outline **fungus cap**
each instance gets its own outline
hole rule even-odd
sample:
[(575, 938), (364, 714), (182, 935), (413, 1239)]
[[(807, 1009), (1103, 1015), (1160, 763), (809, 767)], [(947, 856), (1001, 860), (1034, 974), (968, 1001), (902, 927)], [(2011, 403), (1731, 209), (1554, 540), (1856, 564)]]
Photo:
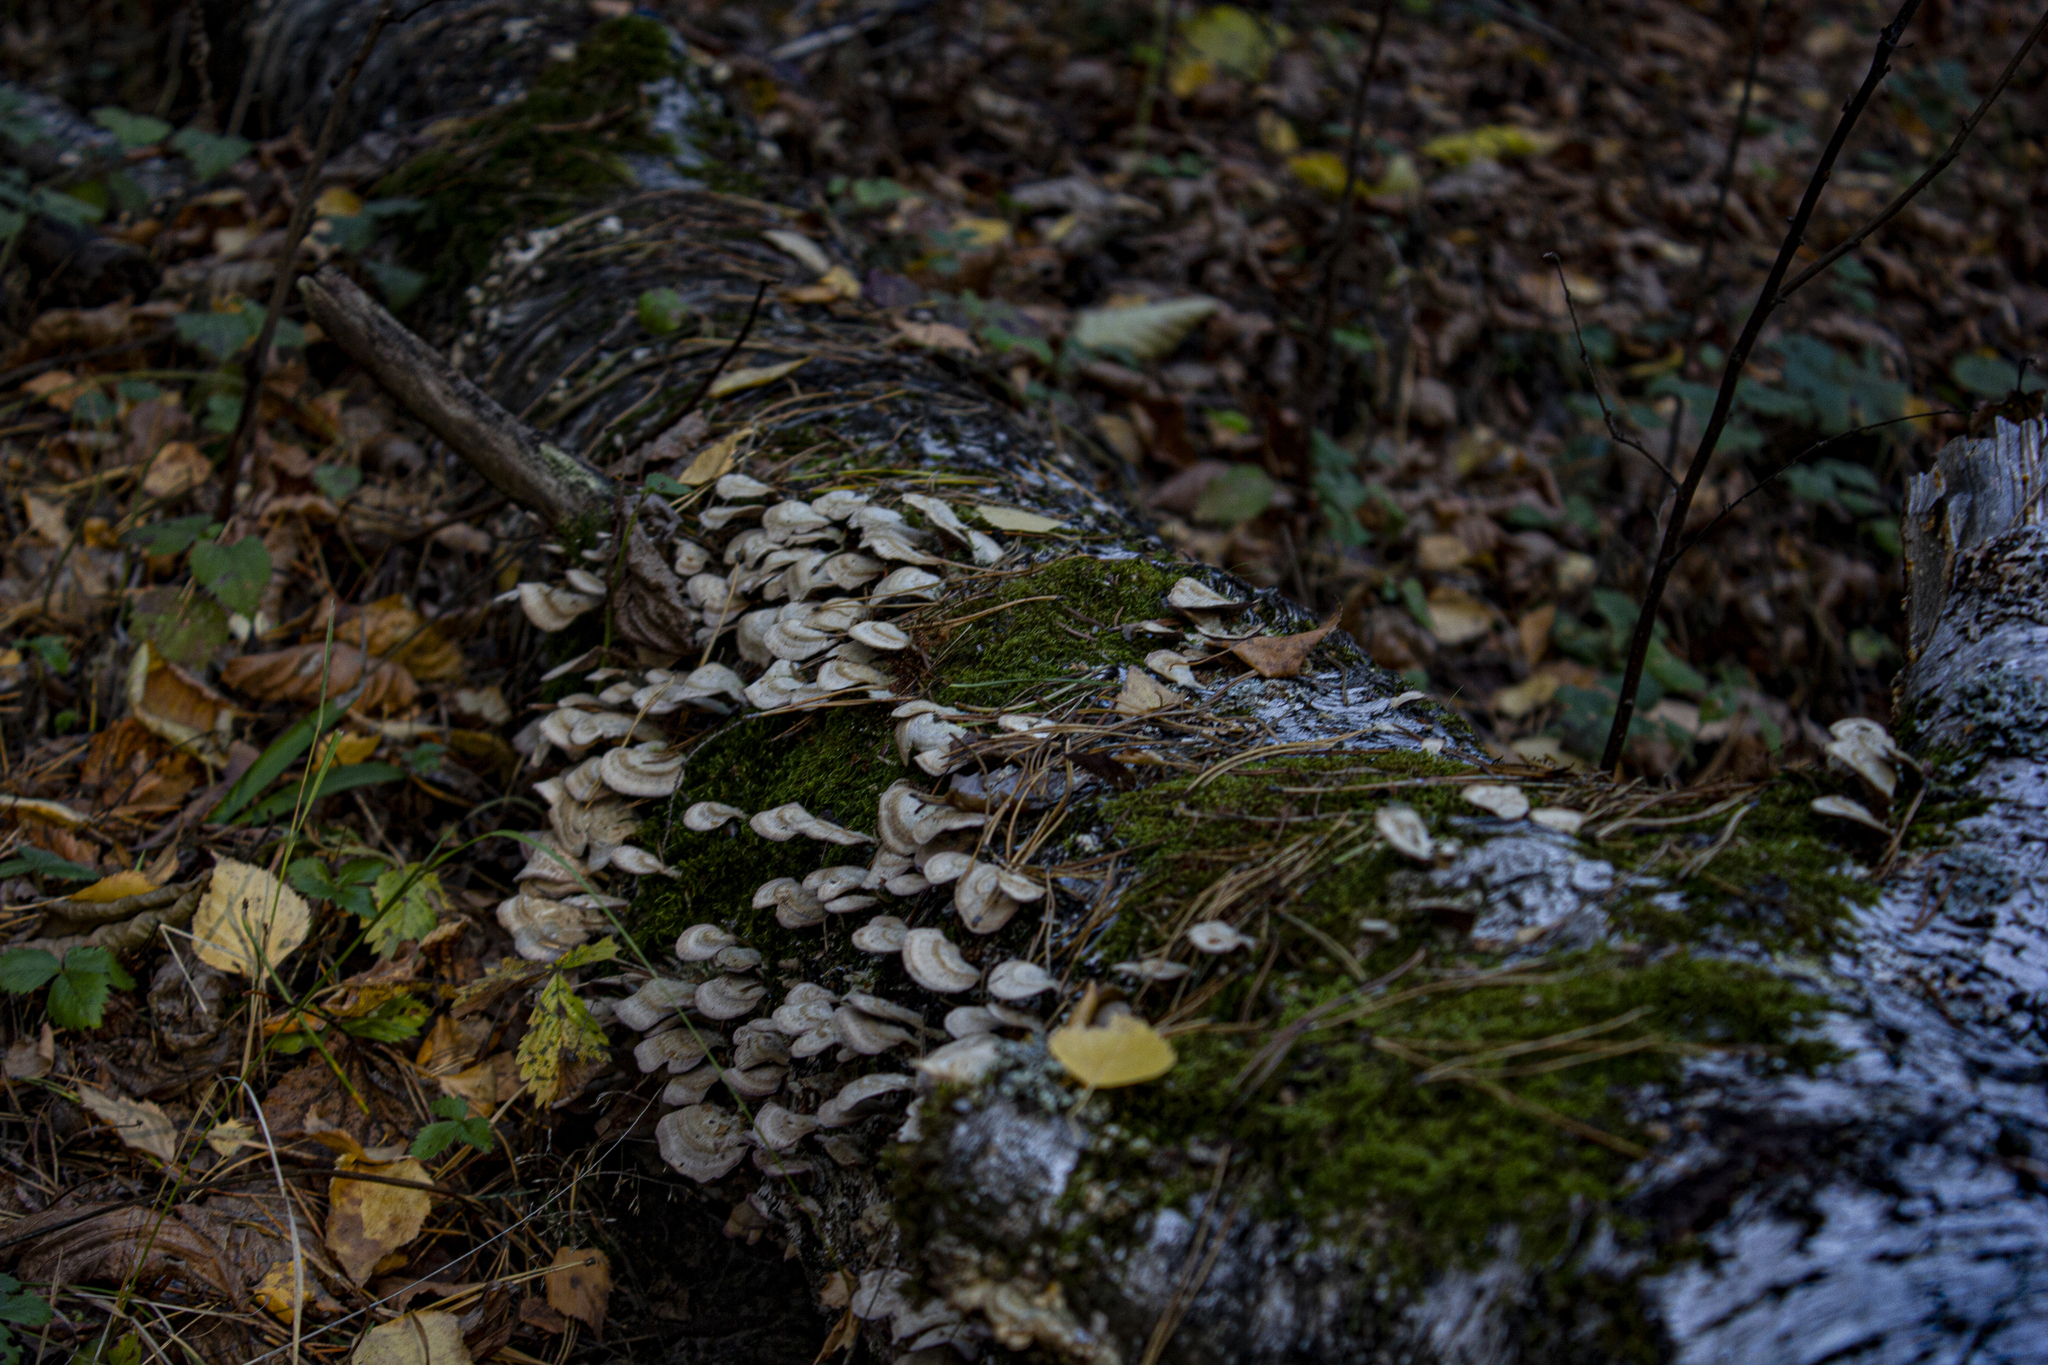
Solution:
[(715, 1020), (735, 1019), (750, 1013), (766, 993), (766, 985), (750, 977), (725, 975), (700, 984), (696, 993), (694, 1008), (698, 1013)]
[(901, 954), (905, 970), (918, 985), (939, 994), (952, 994), (967, 990), (980, 981), (980, 972), (967, 961), (956, 946), (938, 929), (920, 928), (907, 931)]
[(988, 989), (990, 994), (999, 1000), (1012, 1001), (1025, 1000), (1057, 988), (1058, 982), (1035, 963), (1021, 959), (1009, 959), (999, 964), (989, 972)]
[(747, 1125), (737, 1115), (713, 1105), (699, 1103), (662, 1116), (655, 1128), (660, 1155), (676, 1171), (702, 1184), (726, 1176), (745, 1157)]
[(684, 930), (675, 944), (675, 954), (681, 961), (692, 962), (710, 961), (721, 950), (736, 943), (736, 938), (729, 932), (714, 924), (700, 923)]

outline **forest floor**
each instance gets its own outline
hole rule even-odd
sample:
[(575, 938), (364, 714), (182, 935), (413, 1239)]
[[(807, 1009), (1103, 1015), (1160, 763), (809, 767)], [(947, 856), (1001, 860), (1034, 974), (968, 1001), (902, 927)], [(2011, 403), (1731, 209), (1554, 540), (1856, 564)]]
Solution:
[[(0, 25), (0, 68), (14, 85), (97, 113), (96, 175), (1, 186), (7, 292), (0, 371), (0, 924), (7, 1098), (0, 1122), (0, 1331), (38, 1360), (334, 1358), (354, 1352), (370, 1306), (450, 1313), (476, 1360), (806, 1360), (830, 1320), (761, 1329), (759, 1309), (806, 1293), (743, 1204), (720, 1225), (636, 1141), (646, 1101), (595, 1068), (529, 1104), (523, 968), (493, 916), (526, 855), (502, 830), (533, 825), (529, 725), (547, 668), (522, 617), (492, 599), (518, 582), (538, 537), (292, 312), (265, 374), (238, 475), (222, 468), (313, 130), (224, 138), (173, 60), (87, 60), (114, 27), (111, 6)], [(759, 148), (745, 192), (807, 209), (806, 227), (861, 264), (783, 302), (870, 318), (985, 380), (1152, 514), (1167, 544), (1335, 615), (1379, 661), (1459, 709), (1497, 754), (1582, 768), (1599, 751), (1673, 456), (1681, 464), (1809, 171), (1889, 12), (1866, 5), (1454, 4), (935, 3), (694, 3), (658, 8)], [(1899, 517), (1904, 480), (2006, 390), (2048, 336), (2048, 64), (2035, 55), (1932, 190), (1778, 313), (1750, 365), (1693, 518), (1724, 517), (1672, 579), (1626, 769), (1649, 782), (1703, 785), (1811, 760), (1832, 720), (1888, 714), (1903, 636)], [(1946, 144), (2028, 29), (2025, 5), (1928, 3), (1883, 93), (1856, 130), (1811, 232), (1823, 249), (1869, 218)], [(406, 205), (345, 151), (328, 168), (304, 259), (351, 261), (400, 305), (432, 266), (404, 255)], [(302, 913), (266, 950), (295, 960), (290, 990), (235, 953), (138, 949), (160, 918), (220, 914), (223, 859), (296, 889)], [(164, 280), (150, 298), (67, 299), (15, 263), (21, 209), (56, 210), (145, 254)], [(667, 1220), (704, 1232), (635, 1256), (635, 1228)], [(182, 158), (190, 188), (153, 201), (148, 168)]]

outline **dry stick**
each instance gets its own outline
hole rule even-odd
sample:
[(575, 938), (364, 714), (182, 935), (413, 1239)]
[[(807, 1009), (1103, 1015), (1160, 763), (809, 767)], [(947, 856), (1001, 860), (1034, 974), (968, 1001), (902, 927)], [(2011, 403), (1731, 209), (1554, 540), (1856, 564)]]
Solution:
[(1585, 370), (1611, 439), (1617, 443), (1634, 450), (1659, 471), (1669, 485), (1676, 487), (1678, 481), (1664, 461), (1660, 461), (1645, 445), (1624, 433), (1606, 401), (1586, 347), (1559, 253), (1547, 251), (1542, 258), (1551, 263), (1556, 272), (1572, 324), (1582, 366)]
[(244, 449), (261, 408), (261, 394), (269, 352), (294, 282), (297, 251), (312, 221), (320, 176), (331, 151), (355, 83), (379, 39), (396, 14), (397, 0), (385, 0), (370, 26), (364, 40), (336, 88), (314, 151), (306, 168), (287, 228), (277, 275), (261, 329), (244, 370), (244, 391), (241, 411), (227, 447), (222, 466), (223, 488), (215, 519), (227, 523), (233, 514)]
[(1345, 156), (1345, 171), (1335, 236), (1322, 273), (1320, 311), (1316, 334), (1316, 356), (1312, 381), (1300, 405), (1311, 428), (1317, 426), (1317, 414), (1326, 381), (1335, 314), (1334, 293), (1340, 269), (1351, 242), (1359, 153), (1362, 141), (1368, 91), (1376, 74), (1393, 0), (1381, 0), (1368, 57), (1353, 94)]
[(1920, 0), (1905, 0), (1894, 20), (1881, 31), (1868, 73), (1846, 106), (1814, 171), (1749, 318), (1726, 360), (1714, 407), (1668, 513), (1659, 549), (1638, 610), (1615, 714), (1599, 766), (1606, 771), (1616, 769), (1628, 735), (1659, 604), (1677, 560), (1676, 552), (1689, 508), (1730, 417), (1735, 389), (1765, 324), (1779, 300), (1779, 289), (1800, 246), (1849, 134), (1890, 69), (1890, 61)]
[[(1683, 354), (1678, 373), (1683, 379), (1696, 359), (1698, 347), (1697, 325), (1722, 231), (1741, 144), (1749, 116), (1760, 61), (1762, 34), (1774, 0), (1764, 0), (1755, 22), (1740, 101), (1726, 149), (1718, 193), (1702, 255), (1690, 292), (1690, 308), (1683, 332)], [(1677, 395), (1668, 430), (1665, 457), (1666, 464), (1674, 463), (1685, 410), (1685, 398)]]

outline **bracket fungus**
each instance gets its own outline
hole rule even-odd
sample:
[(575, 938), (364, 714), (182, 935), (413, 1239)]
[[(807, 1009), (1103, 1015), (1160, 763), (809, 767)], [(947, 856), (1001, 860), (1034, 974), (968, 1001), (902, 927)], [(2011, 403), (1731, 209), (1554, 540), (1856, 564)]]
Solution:
[(958, 948), (938, 929), (920, 928), (907, 931), (901, 951), (901, 958), (906, 972), (919, 985), (938, 994), (955, 994), (969, 989), (980, 981), (981, 973), (967, 961)]
[(671, 1168), (700, 1183), (708, 1183), (729, 1173), (746, 1157), (748, 1125), (737, 1115), (713, 1105), (700, 1103), (665, 1114), (655, 1125), (659, 1153)]

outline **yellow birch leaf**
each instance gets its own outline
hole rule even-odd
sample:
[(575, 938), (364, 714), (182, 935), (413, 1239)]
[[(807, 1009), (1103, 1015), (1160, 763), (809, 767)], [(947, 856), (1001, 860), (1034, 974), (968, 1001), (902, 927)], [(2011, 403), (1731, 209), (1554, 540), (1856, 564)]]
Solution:
[(692, 487), (698, 487), (710, 483), (732, 470), (736, 461), (736, 450), (753, 435), (753, 427), (745, 427), (722, 438), (697, 452), (690, 464), (678, 477), (679, 482)]
[(87, 1110), (113, 1128), (125, 1145), (169, 1163), (175, 1158), (178, 1142), (176, 1127), (160, 1107), (146, 1100), (132, 1100), (102, 1092), (82, 1083), (79, 1087), (80, 1101)]
[(192, 938), (201, 959), (219, 969), (254, 978), (266, 966), (277, 964), (304, 942), (310, 930), (311, 908), (304, 898), (263, 868), (224, 858), (218, 862), (192, 922)]
[(351, 1365), (473, 1365), (473, 1358), (465, 1343), (460, 1320), (453, 1312), (424, 1310), (406, 1314), (390, 1322), (378, 1325), (367, 1332), (350, 1357)]
[(106, 903), (155, 889), (155, 884), (141, 871), (131, 869), (116, 873), (71, 894), (69, 900), (84, 903)]
[(330, 1182), (330, 1210), (326, 1243), (353, 1284), (362, 1285), (382, 1259), (419, 1236), (431, 1208), (431, 1196), (427, 1190), (346, 1178), (352, 1172), (430, 1184), (426, 1168), (412, 1157), (381, 1163), (344, 1155), (337, 1159), (337, 1174)]
[(773, 383), (791, 374), (809, 360), (808, 356), (797, 360), (761, 367), (750, 367), (727, 372), (712, 384), (707, 397), (714, 400)]
[(1047, 1042), (1052, 1056), (1084, 1085), (1093, 1089), (1110, 1089), (1153, 1081), (1166, 1074), (1178, 1060), (1172, 1046), (1146, 1022), (1128, 1013), (1112, 1017), (1105, 1026), (1064, 1027), (1054, 1031)]

